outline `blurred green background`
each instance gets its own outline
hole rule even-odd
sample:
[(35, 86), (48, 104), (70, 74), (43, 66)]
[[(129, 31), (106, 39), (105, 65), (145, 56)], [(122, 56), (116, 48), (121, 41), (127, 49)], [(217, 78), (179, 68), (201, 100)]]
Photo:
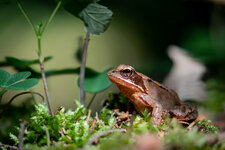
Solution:
[[(143, 0), (139, 1), (129, 0), (103, 0), (98, 3), (106, 6), (114, 12), (113, 18), (107, 31), (99, 36), (91, 36), (87, 59), (87, 66), (99, 71), (103, 71), (108, 68), (115, 67), (120, 64), (128, 64), (134, 66), (137, 70), (161, 82), (171, 69), (172, 63), (167, 55), (167, 47), (172, 44), (178, 45), (188, 50), (191, 55), (204, 63), (208, 68), (209, 78), (214, 78), (224, 84), (224, 75), (225, 71), (223, 65), (225, 62), (225, 15), (224, 2), (197, 0)], [(79, 38), (85, 36), (85, 32), (83, 23), (80, 19), (76, 18), (64, 10), (60, 9), (49, 26), (42, 40), (44, 56), (53, 56), (53, 59), (45, 64), (45, 70), (55, 69), (72, 68), (79, 67), (79, 62), (75, 56), (80, 45)], [(23, 59), (36, 59), (37, 42), (33, 31), (22, 15), (17, 6), (15, 1), (1, 0), (0, 5), (0, 61), (4, 60), (5, 56), (11, 56)], [(47, 78), (55, 111), (61, 105), (70, 108), (74, 108), (73, 99), (79, 99), (79, 89), (76, 83), (77, 75), (70, 74), (51, 77)], [(48, 0), (21, 0), (22, 5), (36, 25), (41, 21), (45, 22), (55, 7), (54, 1)], [(95, 111), (100, 107), (101, 100), (107, 97), (108, 91), (118, 91), (115, 85), (97, 95), (91, 108)], [(33, 90), (44, 94), (41, 80), (38, 85)], [(4, 103), (14, 94), (10, 92), (4, 98)], [(19, 105), (23, 102), (23, 96), (21, 100), (17, 100), (13, 103)], [(87, 94), (87, 98), (86, 102), (88, 103), (93, 94)], [(3, 68), (13, 73), (13, 69), (9, 67)], [(39, 70), (39, 66), (35, 64), (34, 68)]]

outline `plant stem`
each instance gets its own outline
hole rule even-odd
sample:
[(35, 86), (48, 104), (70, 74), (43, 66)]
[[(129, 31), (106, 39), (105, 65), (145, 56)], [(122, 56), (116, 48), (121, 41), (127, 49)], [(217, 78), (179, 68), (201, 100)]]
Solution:
[(19, 148), (19, 150), (23, 150), (23, 142), (24, 132), (25, 124), (26, 124), (23, 118), (21, 123), (20, 124), (19, 140), (18, 150)]
[(82, 59), (80, 71), (80, 103), (85, 106), (85, 99), (84, 86), (85, 70), (86, 62), (86, 58), (88, 46), (90, 38), (90, 35), (87, 31), (83, 47), (82, 54)]
[(2, 89), (4, 90), (0, 91), (0, 104), (1, 102), (3, 95), (8, 91), (6, 90)]
[(98, 93), (94, 93), (94, 94), (91, 99), (87, 107), (87, 109), (89, 109), (91, 105), (97, 94)]
[(20, 0), (16, 0), (18, 6), (20, 10), (24, 16), (27, 21), (30, 25), (34, 31), (36, 36), (37, 36), (37, 31), (34, 25), (29, 17), (23, 8), (19, 1)]
[[(41, 36), (37, 36), (38, 42), (38, 54), (40, 66), (41, 74), (43, 82), (44, 88), (46, 99), (48, 105), (49, 111), (52, 117), (53, 116), (54, 116), (53, 108), (52, 107), (51, 100), (48, 88), (47, 81), (44, 69), (44, 57), (42, 56), (41, 41)], [(39, 30), (38, 32), (40, 32), (40, 27)]]
[(48, 148), (50, 145), (50, 135), (47, 127), (44, 125), (45, 133), (46, 131), (47, 143)]
[(43, 82), (44, 88), (46, 99), (48, 105), (49, 111), (52, 117), (53, 116), (54, 116), (53, 108), (52, 107), (51, 100), (49, 92), (46, 78), (44, 70), (44, 62), (43, 64), (44, 59), (40, 54), (39, 52), (39, 54), (38, 57), (39, 55), (40, 67), (41, 73)]
[(51, 15), (48, 20), (44, 26), (42, 31), (40, 32), (42, 36), (43, 34), (44, 33), (46, 28), (47, 28), (49, 24), (52, 20), (54, 16), (60, 7), (62, 2), (62, 0), (59, 0), (58, 4), (57, 5)]

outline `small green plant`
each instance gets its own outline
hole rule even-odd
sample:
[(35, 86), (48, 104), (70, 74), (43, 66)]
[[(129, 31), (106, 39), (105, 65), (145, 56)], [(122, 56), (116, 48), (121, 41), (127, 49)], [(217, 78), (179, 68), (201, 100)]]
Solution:
[[(57, 5), (47, 21), (43, 24), (41, 21), (36, 28), (31, 19), (22, 7), (21, 3), (17, 0), (18, 7), (32, 28), (34, 32), (37, 39), (37, 43), (38, 49), (37, 53), (39, 60), (40, 67), (46, 98), (49, 110), (51, 115), (54, 115), (52, 110), (50, 94), (48, 91), (48, 88), (46, 78), (46, 73), (44, 69), (44, 61), (45, 59), (42, 53), (42, 43), (41, 43), (43, 35), (61, 5), (65, 10), (69, 12), (76, 17), (80, 18), (84, 23), (87, 31), (82, 50), (81, 66), (78, 70), (80, 74), (79, 82), (80, 90), (80, 100), (81, 104), (85, 105), (85, 95), (84, 91), (95, 93), (99, 92), (106, 88), (111, 84), (108, 80), (106, 76), (106, 72), (100, 73), (94, 72), (91, 78), (90, 76), (85, 79), (86, 62), (86, 58), (89, 40), (90, 40), (90, 34), (97, 35), (104, 32), (107, 28), (110, 22), (113, 12), (106, 7), (99, 4), (94, 1), (79, 1), (63, 0), (65, 1), (59, 0), (57, 1)], [(97, 83), (95, 86), (94, 88), (93, 83)], [(104, 81), (102, 82), (97, 82), (95, 81)], [(76, 7), (70, 7), (74, 5)], [(63, 70), (66, 71), (68, 70)]]
[[(1, 88), (0, 95), (0, 102), (1, 102), (3, 95), (9, 90), (27, 90), (33, 87), (38, 84), (38, 80), (34, 78), (26, 79), (32, 74), (29, 72), (19, 72), (11, 75), (11, 74), (6, 71), (2, 69), (0, 69), (0, 90)], [(33, 92), (21, 92), (12, 97), (6, 105), (4, 109), (0, 112), (0, 118), (2, 117), (4, 113), (15, 98), (22, 95), (27, 94), (37, 94), (41, 96), (39, 93)]]
[(12, 75), (6, 71), (2, 69), (0, 69), (0, 77), (1, 75), (0, 82), (0, 87), (3, 91), (12, 90), (26, 90), (33, 87), (34, 86), (38, 84), (38, 80), (33, 78), (34, 79), (25, 79), (27, 78), (32, 74), (29, 72), (21, 72), (13, 74)]

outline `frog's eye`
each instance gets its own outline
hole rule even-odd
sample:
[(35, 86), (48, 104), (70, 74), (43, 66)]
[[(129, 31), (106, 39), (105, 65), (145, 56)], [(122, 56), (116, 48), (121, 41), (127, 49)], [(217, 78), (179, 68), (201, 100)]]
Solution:
[(132, 77), (133, 76), (135, 71), (133, 69), (127, 68), (125, 70), (124, 68), (121, 72), (121, 75), (124, 77), (129, 78), (127, 77)]

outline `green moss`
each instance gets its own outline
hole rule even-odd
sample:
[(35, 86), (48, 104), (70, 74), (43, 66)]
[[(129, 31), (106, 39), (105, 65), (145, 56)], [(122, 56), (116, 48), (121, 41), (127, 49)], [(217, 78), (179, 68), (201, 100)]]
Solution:
[[(122, 122), (116, 115), (112, 115), (113, 111), (105, 108), (97, 115), (93, 116), (89, 116), (89, 111), (83, 107), (83, 106), (76, 102), (78, 106), (76, 110), (69, 110), (67, 111), (63, 108), (57, 112), (57, 114), (53, 117), (49, 115), (46, 105), (40, 104), (35, 105), (35, 111), (27, 122), (26, 127), (26, 131), (24, 137), (25, 148), (37, 150), (42, 149), (48, 150), (57, 149), (71, 149), (82, 148), (86, 150), (100, 150), (129, 149), (136, 146), (135, 143), (135, 137), (148, 133), (162, 136), (161, 141), (165, 149), (222, 149), (225, 147), (225, 140), (211, 144), (208, 142), (211, 137), (216, 137), (219, 135), (219, 131), (217, 127), (213, 126), (209, 120), (198, 121), (194, 127), (188, 129), (177, 122), (175, 118), (172, 119), (168, 117), (164, 116), (165, 122), (158, 127), (153, 125), (150, 118), (150, 114), (147, 110), (143, 113), (143, 117), (137, 114), (132, 117), (130, 116), (123, 120), (124, 124), (120, 124), (120, 129), (126, 129), (127, 133), (118, 132), (112, 133), (99, 137), (97, 136), (109, 130), (115, 128), (115, 124), (118, 124)], [(90, 140), (96, 138), (97, 145), (87, 145), (86, 143)], [(11, 137), (13, 137), (14, 141), (18, 143), (18, 139), (16, 135), (11, 134)], [(47, 145), (49, 139), (50, 146)], [(47, 132), (49, 133), (49, 137), (47, 136)]]

